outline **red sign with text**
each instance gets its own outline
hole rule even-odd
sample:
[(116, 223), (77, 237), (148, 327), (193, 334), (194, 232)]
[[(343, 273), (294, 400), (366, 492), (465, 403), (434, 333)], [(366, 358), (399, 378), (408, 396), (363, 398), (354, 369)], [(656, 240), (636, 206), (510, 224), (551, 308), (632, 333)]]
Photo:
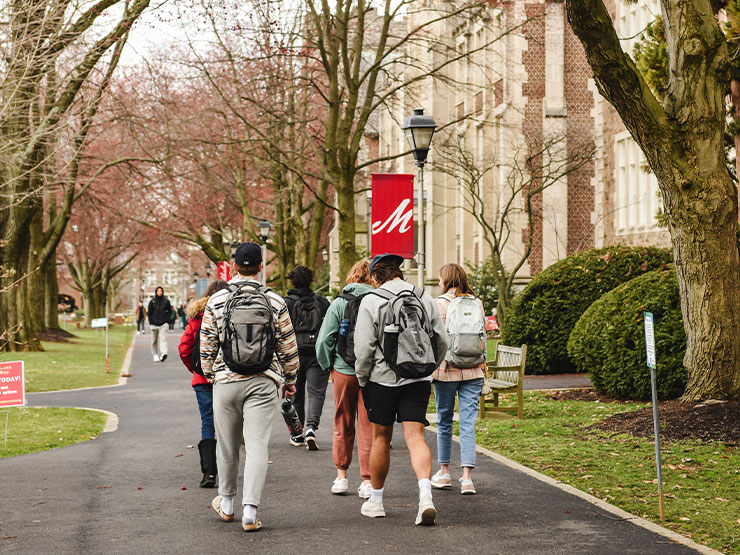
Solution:
[(396, 254), (406, 259), (414, 258), (413, 182), (414, 176), (410, 174), (372, 174), (371, 251), (372, 256), (385, 253)]
[(231, 279), (230, 268), (230, 264), (224, 261), (220, 261), (217, 265), (217, 278), (220, 280), (228, 281)]
[(16, 361), (12, 362), (0, 362), (0, 408), (23, 406), (25, 405), (24, 366), (24, 361)]

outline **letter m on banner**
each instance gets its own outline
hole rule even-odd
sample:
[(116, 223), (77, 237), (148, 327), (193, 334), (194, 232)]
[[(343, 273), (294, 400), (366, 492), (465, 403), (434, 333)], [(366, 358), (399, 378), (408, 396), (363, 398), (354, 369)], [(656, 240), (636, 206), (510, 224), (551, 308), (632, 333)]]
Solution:
[(414, 257), (413, 182), (414, 176), (410, 174), (381, 174), (373, 173), (372, 178), (371, 245), (371, 256), (386, 253), (396, 254), (408, 259)]

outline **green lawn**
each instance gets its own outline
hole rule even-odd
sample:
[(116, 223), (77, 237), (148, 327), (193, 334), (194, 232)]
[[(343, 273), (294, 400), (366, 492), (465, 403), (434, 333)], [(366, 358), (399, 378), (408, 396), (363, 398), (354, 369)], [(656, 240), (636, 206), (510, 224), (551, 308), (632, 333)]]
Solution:
[(129, 326), (117, 326), (110, 329), (110, 373), (105, 372), (105, 337), (104, 330), (73, 330), (76, 337), (68, 343), (43, 342), (44, 352), (0, 353), (0, 361), (25, 360), (26, 392), (38, 392), (85, 387), (111, 385), (118, 382), (123, 360), (135, 329)]
[[(19, 407), (0, 411), (0, 458), (46, 450), (93, 439), (100, 434), (106, 423), (107, 415), (96, 411), (68, 408), (31, 408)], [(8, 418), (7, 437), (7, 448), (4, 442), (6, 427), (6, 413)]]
[[(586, 430), (587, 426), (617, 412), (629, 411), (648, 406), (643, 403), (606, 403), (550, 400), (540, 393), (525, 393), (525, 418), (521, 420), (508, 418), (483, 420), (476, 425), (479, 444), (542, 473), (569, 484), (641, 517), (660, 523), (658, 516), (657, 485), (653, 443), (643, 438)], [(681, 441), (663, 445), (663, 465), (666, 521), (663, 525), (713, 548), (730, 553), (740, 553), (740, 449), (726, 447), (720, 443), (702, 444), (696, 441)]]

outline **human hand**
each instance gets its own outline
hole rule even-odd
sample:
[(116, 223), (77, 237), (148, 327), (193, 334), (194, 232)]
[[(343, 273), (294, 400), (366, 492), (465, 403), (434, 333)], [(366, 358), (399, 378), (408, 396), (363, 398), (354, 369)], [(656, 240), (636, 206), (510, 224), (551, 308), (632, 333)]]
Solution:
[(283, 398), (290, 398), (294, 396), (296, 392), (296, 389), (294, 384), (284, 384), (283, 387)]

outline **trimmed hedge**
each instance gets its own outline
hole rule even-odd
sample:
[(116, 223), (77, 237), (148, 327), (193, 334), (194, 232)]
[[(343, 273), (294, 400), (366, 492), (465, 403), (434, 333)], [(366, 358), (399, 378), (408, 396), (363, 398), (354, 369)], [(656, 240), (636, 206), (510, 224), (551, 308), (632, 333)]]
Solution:
[(567, 342), (573, 328), (580, 317), (592, 303), (608, 291), (632, 278), (671, 263), (671, 250), (648, 247), (613, 246), (605, 248), (579, 252), (554, 264), (535, 276), (519, 295), (513, 301), (506, 319), (502, 340), (507, 345), (528, 344), (526, 374), (552, 374), (573, 372), (577, 369), (568, 357)]
[(590, 306), (577, 322), (568, 342), (568, 354), (581, 372), (591, 371), (591, 380), (597, 389), (619, 399), (645, 400), (651, 398), (650, 372), (646, 365), (646, 350), (644, 336), (644, 312), (653, 312), (657, 367), (657, 386), (659, 399), (676, 398), (684, 392), (688, 375), (682, 363), (686, 348), (686, 338), (683, 325), (675, 267), (671, 265), (663, 269), (646, 273), (608, 292)]

